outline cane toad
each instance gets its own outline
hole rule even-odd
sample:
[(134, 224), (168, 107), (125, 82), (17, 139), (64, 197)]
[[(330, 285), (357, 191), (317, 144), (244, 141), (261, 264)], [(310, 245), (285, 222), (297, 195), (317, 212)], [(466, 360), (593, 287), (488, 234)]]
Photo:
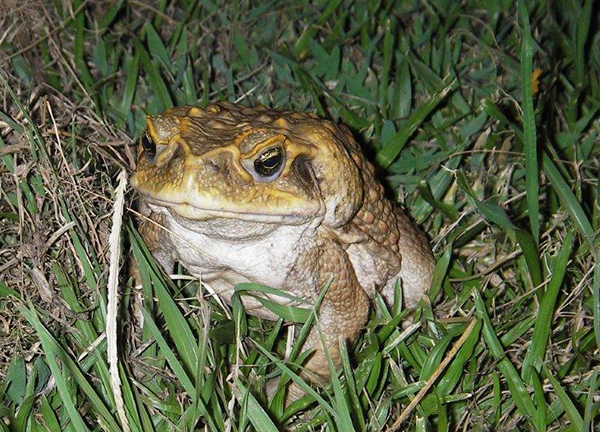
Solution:
[[(336, 367), (340, 364), (338, 337), (353, 343), (366, 323), (370, 301), (378, 290), (389, 305), (393, 304), (395, 282), (401, 280), (405, 307), (414, 308), (430, 285), (434, 261), (426, 238), (400, 207), (386, 198), (382, 187), (375, 179), (373, 167), (364, 157), (348, 129), (310, 114), (218, 102), (205, 108), (191, 107), (173, 108), (158, 116), (148, 116), (146, 130), (140, 139), (137, 169), (130, 182), (141, 195), (141, 210), (146, 217), (141, 221), (140, 231), (150, 250), (166, 271), (171, 271), (176, 260), (227, 300), (231, 298), (235, 285), (242, 282), (255, 282), (278, 289), (303, 299), (309, 305), (315, 301), (323, 286), (333, 278), (319, 310), (320, 323), (328, 350)], [(325, 383), (329, 378), (329, 369), (318, 331), (314, 328), (304, 347), (315, 349), (305, 366), (305, 377), (316, 383)], [(269, 319), (278, 318), (253, 297), (244, 296), (243, 301), (248, 312)], [(263, 294), (273, 301), (283, 304), (298, 304), (288, 298)]]

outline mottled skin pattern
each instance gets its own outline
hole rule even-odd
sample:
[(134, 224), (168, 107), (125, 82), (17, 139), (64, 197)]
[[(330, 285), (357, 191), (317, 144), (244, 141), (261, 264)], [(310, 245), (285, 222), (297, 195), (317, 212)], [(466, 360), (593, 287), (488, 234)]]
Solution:
[[(319, 311), (319, 320), (327, 347), (336, 367), (340, 364), (338, 337), (351, 343), (357, 338), (367, 319), (370, 299), (379, 291), (390, 306), (394, 300), (394, 284), (401, 279), (406, 307), (414, 308), (430, 285), (434, 262), (425, 236), (409, 219), (401, 208), (386, 198), (382, 187), (375, 179), (373, 166), (365, 160), (358, 145), (346, 128), (304, 113), (287, 112), (260, 107), (252, 108), (221, 102), (206, 108), (184, 107), (172, 109), (157, 117), (148, 117), (147, 135), (140, 143), (137, 170), (130, 182), (141, 194), (141, 211), (147, 217), (140, 219), (140, 232), (154, 255), (167, 272), (178, 261), (226, 300), (230, 300), (235, 283), (256, 282), (288, 292), (305, 300), (303, 305), (278, 296), (265, 296), (279, 303), (306, 306), (313, 304), (325, 283), (333, 278)], [(318, 331), (314, 328), (305, 345), (315, 351), (304, 366), (303, 377), (323, 385), (329, 378), (329, 369)], [(256, 161), (273, 149), (283, 155), (278, 172), (265, 177), (257, 171)], [(252, 297), (243, 297), (248, 312), (270, 319), (277, 318)]]

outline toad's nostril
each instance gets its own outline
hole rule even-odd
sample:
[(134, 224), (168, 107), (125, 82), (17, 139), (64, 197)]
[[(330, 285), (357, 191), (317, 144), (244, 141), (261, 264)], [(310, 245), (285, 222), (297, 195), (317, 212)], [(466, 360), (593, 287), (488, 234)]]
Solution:
[(215, 154), (206, 154), (201, 157), (202, 164), (205, 172), (209, 174), (225, 174), (231, 170), (231, 155), (227, 153), (219, 153)]
[(213, 160), (208, 160), (205, 165), (206, 165), (207, 170), (208, 170), (212, 173), (218, 173), (221, 169), (221, 167)]

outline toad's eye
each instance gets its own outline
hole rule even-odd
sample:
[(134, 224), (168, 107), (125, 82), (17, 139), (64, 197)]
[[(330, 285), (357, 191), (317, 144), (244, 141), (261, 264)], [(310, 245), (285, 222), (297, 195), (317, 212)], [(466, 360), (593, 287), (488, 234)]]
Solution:
[(284, 161), (284, 156), (283, 151), (281, 147), (275, 147), (267, 150), (260, 154), (254, 161), (254, 169), (259, 176), (264, 177), (270, 177), (277, 173), (283, 165)]
[(144, 133), (140, 139), (141, 144), (144, 150), (147, 154), (147, 156), (152, 157), (154, 157), (156, 152), (156, 145), (155, 143), (147, 132), (145, 133)]

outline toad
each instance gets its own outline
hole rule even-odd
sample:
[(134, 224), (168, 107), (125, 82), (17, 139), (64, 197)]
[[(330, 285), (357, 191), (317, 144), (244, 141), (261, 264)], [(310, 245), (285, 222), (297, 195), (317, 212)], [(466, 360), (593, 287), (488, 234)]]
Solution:
[[(325, 349), (329, 352), (335, 366), (341, 365), (338, 337), (350, 344), (357, 339), (368, 318), (370, 303), (378, 291), (389, 306), (394, 303), (395, 283), (401, 283), (405, 308), (413, 309), (425, 294), (431, 282), (434, 262), (426, 237), (397, 204), (387, 199), (382, 186), (376, 179), (373, 165), (367, 161), (348, 129), (310, 114), (277, 110), (260, 106), (252, 108), (229, 103), (217, 103), (205, 107), (176, 107), (156, 116), (147, 116), (147, 128), (140, 139), (137, 169), (130, 182), (140, 195), (140, 210), (145, 217), (141, 219), (139, 230), (149, 249), (162, 267), (170, 273), (176, 261), (213, 289), (226, 301), (230, 300), (238, 283), (251, 282), (262, 284), (290, 294), (290, 298), (264, 293), (260, 295), (280, 304), (308, 307), (314, 304), (324, 286), (330, 282), (318, 312), (323, 340), (314, 325), (305, 343), (313, 352), (305, 364), (301, 376), (311, 382), (322, 385), (330, 379)], [(254, 297), (242, 296), (247, 313), (270, 319), (279, 318)]]

